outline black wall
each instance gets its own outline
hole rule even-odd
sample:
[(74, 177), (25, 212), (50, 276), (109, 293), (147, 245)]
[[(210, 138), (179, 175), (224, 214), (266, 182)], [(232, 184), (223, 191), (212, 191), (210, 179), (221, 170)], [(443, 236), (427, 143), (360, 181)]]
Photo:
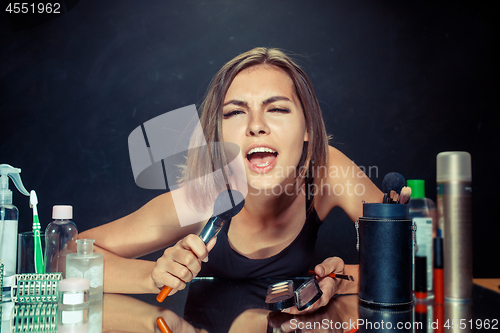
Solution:
[[(408, 178), (425, 178), (427, 196), (435, 200), (435, 159), (438, 152), (450, 150), (464, 150), (472, 153), (473, 169), (474, 277), (499, 277), (500, 269), (497, 263), (500, 252), (494, 231), (498, 230), (494, 208), (500, 198), (496, 173), (499, 164), (498, 105), (498, 53), (494, 52), (498, 36), (494, 10), (481, 4), (467, 5), (454, 2), (400, 1), (183, 1), (82, 0), (66, 2), (68, 13), (29, 29), (29, 19), (3, 16), (0, 20), (0, 162), (22, 168), (22, 178), (27, 188), (38, 190), (40, 217), (44, 228), (51, 220), (51, 207), (55, 204), (74, 205), (74, 220), (81, 231), (113, 220), (130, 213), (161, 192), (138, 188), (134, 183), (128, 152), (127, 139), (130, 132), (145, 121), (171, 110), (195, 103), (199, 105), (210, 79), (223, 64), (236, 55), (256, 46), (277, 47), (291, 51), (313, 81), (334, 146), (371, 172), (371, 178), (379, 187), (386, 172), (398, 171)], [(343, 212), (335, 209), (325, 222), (318, 245), (318, 260), (327, 255), (338, 254), (350, 262), (356, 261), (354, 226)], [(20, 209), (20, 231), (28, 231), (31, 226), (29, 199), (15, 192), (14, 202)]]

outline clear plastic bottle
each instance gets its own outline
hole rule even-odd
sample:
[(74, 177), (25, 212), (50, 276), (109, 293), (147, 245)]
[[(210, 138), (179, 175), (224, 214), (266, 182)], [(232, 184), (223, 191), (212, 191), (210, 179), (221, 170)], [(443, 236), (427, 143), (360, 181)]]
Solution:
[(18, 190), (24, 195), (29, 196), (29, 192), (25, 188), (20, 177), (21, 169), (15, 168), (6, 164), (0, 164), (0, 257), (3, 262), (3, 290), (0, 292), (4, 293), (3, 298), (4, 301), (10, 299), (10, 289), (5, 287), (10, 287), (14, 276), (16, 273), (17, 256), (18, 224), (19, 212), (17, 208), (12, 202), (12, 192), (9, 188), (9, 176)]
[(61, 272), (65, 279), (66, 265), (66, 255), (77, 252), (77, 246), (76, 242), (78, 233), (75, 223), (70, 220), (73, 218), (73, 210), (72, 206), (66, 205), (57, 205), (53, 207), (52, 217), (54, 220), (47, 227), (45, 233), (45, 273)]
[(18, 222), (19, 211), (18, 211), (17, 207), (9, 203), (4, 203), (0, 198), (0, 226), (2, 233), (0, 239), (0, 255), (4, 263), (4, 276), (11, 277), (16, 274), (17, 246)]
[(103, 298), (103, 254), (101, 253), (93, 252), (93, 243), (96, 241), (92, 239), (76, 239), (77, 247), (77, 253), (68, 254), (66, 258), (66, 278), (85, 278), (89, 280), (90, 284), (90, 302)]
[(417, 249), (416, 250), (415, 255), (421, 257), (426, 257), (427, 286), (428, 296), (432, 296), (433, 288), (433, 238), (437, 237), (437, 218), (436, 207), (434, 203), (431, 199), (425, 197), (425, 184), (424, 180), (418, 180), (415, 179), (407, 181), (407, 186), (411, 188), (411, 198), (409, 204), (409, 215), (413, 220), (417, 227), (416, 236)]

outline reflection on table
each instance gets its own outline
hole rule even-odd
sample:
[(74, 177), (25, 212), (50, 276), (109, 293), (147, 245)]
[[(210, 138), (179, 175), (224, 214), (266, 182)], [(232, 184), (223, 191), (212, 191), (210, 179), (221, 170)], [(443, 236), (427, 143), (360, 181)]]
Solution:
[[(500, 295), (478, 286), (474, 286), (474, 301), (470, 303), (446, 303), (440, 306), (434, 305), (432, 299), (418, 303), (410, 310), (369, 308), (359, 304), (357, 295), (340, 295), (333, 298), (328, 305), (313, 313), (299, 316), (293, 316), (285, 313), (268, 311), (264, 303), (267, 287), (278, 281), (268, 280), (236, 281), (200, 278), (192, 281), (185, 290), (168, 297), (163, 303), (158, 303), (153, 295), (122, 295), (104, 294), (104, 306), (103, 331), (138, 332), (159, 332), (155, 322), (158, 317), (163, 317), (173, 333), (184, 332), (304, 332), (445, 332), (476, 332), (487, 327), (500, 329), (499, 319)], [(298, 286), (305, 280), (299, 277), (293, 281)]]
[(103, 300), (97, 300), (92, 302), (78, 305), (79, 306), (64, 306), (57, 303), (14, 303), (10, 301), (1, 303), (0, 317), (2, 318), (0, 333), (15, 332), (49, 332), (98, 333), (102, 332), (103, 312)]
[[(198, 278), (189, 283), (186, 289), (168, 297), (163, 303), (158, 303), (154, 295), (134, 295), (104, 294), (102, 302), (92, 302), (87, 309), (62, 309), (55, 303), (23, 305), (6, 302), (2, 303), (2, 321), (1, 332), (25, 332), (29, 331), (46, 332), (159, 332), (156, 322), (157, 317), (163, 317), (173, 333), (186, 332), (305, 332), (461, 332), (494, 331), (500, 329), (500, 294), (477, 285), (474, 288), (474, 301), (469, 303), (446, 303), (442, 305), (434, 305), (432, 299), (416, 302), (414, 307), (409, 310), (370, 308), (359, 304), (357, 295), (340, 295), (333, 298), (328, 305), (313, 313), (294, 316), (279, 311), (273, 312), (266, 309), (265, 299), (268, 286), (279, 281), (265, 280), (236, 281), (205, 278)], [(304, 282), (305, 278), (293, 279), (295, 288)], [(66, 318), (63, 324), (63, 314)]]

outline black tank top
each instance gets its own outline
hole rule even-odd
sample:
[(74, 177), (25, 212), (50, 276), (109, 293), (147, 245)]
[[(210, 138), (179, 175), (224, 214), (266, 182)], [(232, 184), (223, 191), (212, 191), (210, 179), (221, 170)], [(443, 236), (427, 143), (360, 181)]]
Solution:
[(305, 276), (312, 263), (313, 255), (319, 227), (322, 221), (319, 218), (314, 208), (308, 209), (311, 205), (310, 196), (306, 194), (306, 220), (300, 232), (297, 236), (287, 247), (277, 254), (267, 258), (261, 259), (251, 259), (240, 254), (230, 247), (228, 236), (229, 223), (228, 222), (218, 234), (216, 244), (209, 254), (209, 261), (202, 264), (202, 268), (198, 276), (210, 276), (219, 278), (234, 279), (277, 278), (288, 278), (301, 276)]

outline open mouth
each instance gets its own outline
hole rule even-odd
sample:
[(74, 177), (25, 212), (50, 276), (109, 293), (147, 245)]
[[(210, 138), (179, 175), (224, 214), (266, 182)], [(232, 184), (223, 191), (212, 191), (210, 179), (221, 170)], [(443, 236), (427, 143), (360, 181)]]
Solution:
[(275, 150), (267, 147), (257, 147), (250, 150), (247, 154), (247, 159), (253, 168), (264, 168), (272, 165), (276, 158), (278, 154)]

